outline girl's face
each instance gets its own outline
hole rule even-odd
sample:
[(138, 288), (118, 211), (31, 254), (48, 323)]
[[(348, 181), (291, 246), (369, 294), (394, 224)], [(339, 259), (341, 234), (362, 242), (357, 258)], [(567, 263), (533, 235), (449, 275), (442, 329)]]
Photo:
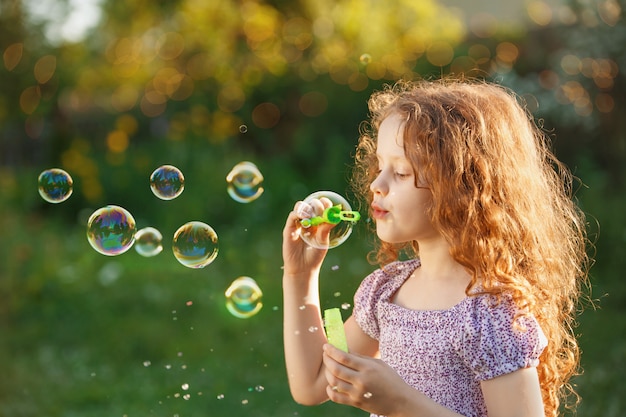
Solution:
[(405, 157), (402, 134), (403, 120), (397, 115), (392, 114), (383, 120), (379, 128), (377, 142), (378, 175), (370, 185), (370, 189), (373, 193), (372, 210), (378, 236), (382, 240), (389, 243), (403, 243), (413, 241), (421, 242), (430, 239), (440, 237), (439, 233), (434, 229), (426, 212), (432, 200), (432, 195), (429, 189), (415, 185), (415, 173), (409, 160)]

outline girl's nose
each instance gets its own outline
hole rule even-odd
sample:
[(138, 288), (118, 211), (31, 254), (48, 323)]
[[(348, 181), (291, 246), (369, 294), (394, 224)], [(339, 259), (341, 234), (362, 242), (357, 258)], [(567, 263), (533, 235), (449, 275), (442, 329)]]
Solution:
[(375, 194), (385, 194), (387, 191), (387, 187), (384, 178), (382, 170), (381, 172), (379, 172), (377, 176), (372, 182), (370, 185), (370, 190)]

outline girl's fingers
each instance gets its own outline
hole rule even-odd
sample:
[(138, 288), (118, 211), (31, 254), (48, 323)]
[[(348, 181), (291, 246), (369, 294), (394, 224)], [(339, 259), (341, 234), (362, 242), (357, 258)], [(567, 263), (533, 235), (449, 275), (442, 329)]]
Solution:
[(322, 203), (323, 209), (325, 209), (333, 206), (333, 204), (331, 200), (328, 198), (326, 197), (322, 197), (318, 200)]
[(346, 367), (350, 368), (354, 370), (358, 370), (361, 366), (362, 360), (358, 355), (354, 354), (350, 354), (341, 350), (330, 344), (325, 344), (323, 347), (324, 352), (329, 358), (338, 363)]
[(332, 207), (333, 204), (331, 200), (326, 197), (323, 197), (319, 199), (312, 199), (307, 202), (300, 201), (295, 204), (294, 210), (298, 215), (299, 219), (311, 218), (317, 216), (321, 216), (326, 208)]
[(300, 201), (296, 203), (294, 207), (294, 211), (299, 219), (311, 218), (315, 215), (313, 207), (309, 204)]

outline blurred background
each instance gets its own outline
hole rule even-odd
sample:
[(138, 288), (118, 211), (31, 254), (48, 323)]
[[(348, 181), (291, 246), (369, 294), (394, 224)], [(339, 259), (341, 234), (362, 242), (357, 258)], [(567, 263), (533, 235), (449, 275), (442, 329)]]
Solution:
[[(332, 190), (352, 201), (346, 182), (361, 120), (367, 117), (366, 99), (371, 92), (399, 78), (431, 78), (452, 72), (495, 81), (515, 90), (551, 136), (556, 153), (578, 177), (576, 199), (589, 217), (589, 233), (595, 243), (591, 301), (581, 304), (579, 332), (584, 373), (574, 380), (583, 399), (578, 414), (587, 417), (626, 416), (626, 285), (621, 275), (626, 268), (626, 183), (626, 24), (622, 0), (532, 0), (528, 1), (388, 0), (383, 2), (346, 0), (164, 0), (0, 0), (0, 380), (0, 415), (13, 417), (48, 416), (363, 416), (364, 412), (335, 404), (307, 407), (296, 405), (289, 395), (282, 354), (281, 268), (281, 230), (285, 216), (295, 202), (318, 190)], [(93, 250), (86, 239), (87, 220), (93, 211), (108, 204), (120, 205), (133, 214), (138, 228), (155, 227), (163, 234), (163, 252), (153, 257), (142, 256), (133, 248), (118, 256), (105, 256)], [(374, 268), (365, 258), (371, 248), (365, 221), (358, 223), (348, 241), (330, 251), (320, 285), (323, 308), (343, 306), (344, 319), (350, 313), (353, 293), (362, 278)], [(183, 267), (172, 254), (172, 235), (188, 220), (211, 224), (219, 238), (219, 256), (203, 269)], [(226, 175), (240, 161), (252, 161), (263, 175), (263, 195), (247, 203), (237, 202), (227, 192)], [(253, 277), (263, 294), (261, 310), (242, 319), (226, 308), (225, 290), (240, 276)], [(63, 203), (49, 204), (38, 195), (38, 174), (49, 168), (63, 168), (73, 177), (73, 195)], [(185, 192), (168, 202), (155, 197), (150, 188), (150, 174), (162, 164), (173, 164), (185, 174)]]

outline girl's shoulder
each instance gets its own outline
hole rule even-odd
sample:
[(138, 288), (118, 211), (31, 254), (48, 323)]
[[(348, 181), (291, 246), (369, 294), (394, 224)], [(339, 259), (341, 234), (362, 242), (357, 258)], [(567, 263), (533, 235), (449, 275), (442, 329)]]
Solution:
[(375, 300), (380, 300), (392, 295), (406, 280), (421, 263), (417, 258), (405, 261), (396, 261), (377, 269), (364, 278), (357, 291), (357, 296), (362, 299), (367, 298)]
[(363, 283), (369, 283), (374, 286), (377, 287), (389, 285), (401, 285), (420, 265), (420, 259), (409, 259), (411, 260), (396, 261), (383, 266), (374, 271), (363, 280)]
[(353, 315), (356, 321), (364, 332), (374, 339), (378, 339), (380, 334), (379, 323), (379, 307), (388, 305), (393, 295), (404, 282), (420, 264), (419, 260), (411, 260), (407, 261), (396, 261), (374, 271), (364, 278), (356, 292), (354, 298), (354, 306)]
[(492, 378), (524, 367), (537, 366), (539, 356), (547, 344), (547, 339), (535, 317), (518, 307), (510, 296), (504, 293), (499, 296), (483, 293), (467, 297), (463, 317), (459, 322), (461, 331), (457, 340), (459, 350), (466, 361), (475, 372), (477, 378), (483, 380)]

